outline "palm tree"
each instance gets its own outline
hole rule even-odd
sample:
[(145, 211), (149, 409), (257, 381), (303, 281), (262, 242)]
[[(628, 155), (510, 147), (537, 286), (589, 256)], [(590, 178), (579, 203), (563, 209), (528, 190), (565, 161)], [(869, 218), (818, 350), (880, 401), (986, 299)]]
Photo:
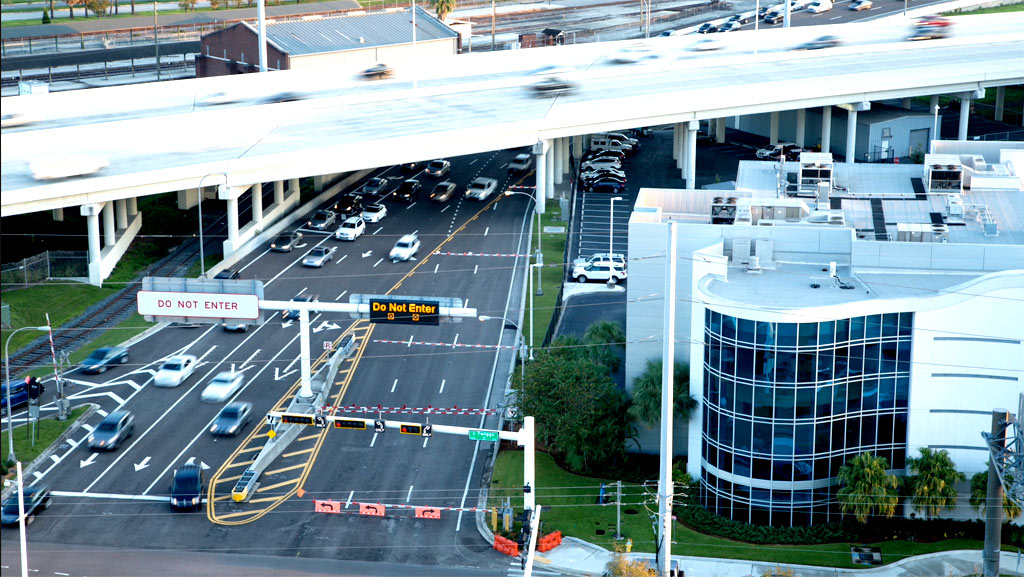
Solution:
[(621, 364), (620, 352), (624, 352), (626, 336), (620, 323), (608, 320), (594, 322), (589, 325), (583, 337), (583, 342), (590, 346), (589, 356), (594, 361), (609, 367), (613, 371), (618, 369)]
[(839, 469), (838, 478), (843, 487), (836, 493), (843, 514), (854, 514), (860, 523), (866, 523), (870, 516), (883, 515), (888, 518), (894, 515), (899, 501), (898, 490), (900, 479), (886, 472), (889, 466), (885, 458), (875, 456), (868, 451), (851, 459)]
[[(988, 472), (987, 470), (979, 472), (972, 476), (971, 481), (971, 489), (970, 504), (984, 517), (987, 500), (987, 494)], [(1003, 500), (1003, 506), (1004, 518), (1008, 520), (1015, 518), (1022, 514), (1022, 509), (1009, 499), (1004, 491)]]
[(432, 6), (436, 11), (438, 19), (443, 22), (448, 15), (455, 9), (455, 0), (430, 0)]
[(913, 474), (908, 480), (909, 490), (914, 508), (931, 517), (935, 517), (944, 509), (951, 509), (956, 506), (958, 491), (953, 487), (953, 483), (965, 480), (965, 475), (957, 470), (947, 450), (933, 450), (929, 448), (921, 448), (919, 457), (911, 457), (907, 459), (907, 467)]
[[(629, 410), (629, 416), (650, 426), (656, 426), (661, 420), (662, 375), (663, 363), (661, 359), (648, 359), (643, 372), (633, 381), (632, 404)], [(675, 415), (687, 418), (696, 406), (698, 402), (689, 395), (689, 366), (684, 363), (676, 363), (674, 373), (675, 403), (673, 409)]]

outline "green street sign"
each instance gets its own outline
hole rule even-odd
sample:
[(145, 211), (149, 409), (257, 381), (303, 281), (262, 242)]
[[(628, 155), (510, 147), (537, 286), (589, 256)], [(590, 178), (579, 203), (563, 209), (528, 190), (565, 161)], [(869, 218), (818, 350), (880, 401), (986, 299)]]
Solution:
[(500, 440), (498, 431), (474, 430), (469, 430), (469, 439), (471, 440), (496, 442)]

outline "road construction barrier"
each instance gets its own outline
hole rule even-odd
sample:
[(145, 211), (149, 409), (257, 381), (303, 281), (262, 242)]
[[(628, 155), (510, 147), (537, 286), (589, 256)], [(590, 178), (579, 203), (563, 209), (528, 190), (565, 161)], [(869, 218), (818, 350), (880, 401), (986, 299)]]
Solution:
[(562, 539), (562, 535), (560, 531), (556, 531), (543, 537), (538, 541), (537, 548), (538, 552), (547, 552), (561, 544)]
[(500, 552), (509, 556), (515, 557), (519, 557), (519, 548), (518, 543), (509, 539), (496, 535), (494, 542), (494, 548)]

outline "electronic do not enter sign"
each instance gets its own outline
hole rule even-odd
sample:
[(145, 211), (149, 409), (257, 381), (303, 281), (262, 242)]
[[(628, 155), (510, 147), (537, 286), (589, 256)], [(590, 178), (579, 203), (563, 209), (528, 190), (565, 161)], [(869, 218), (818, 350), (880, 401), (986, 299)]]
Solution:
[(377, 323), (412, 324), (427, 325), (438, 325), (440, 321), (440, 303), (436, 301), (419, 301), (405, 300), (371, 299), (370, 304), (370, 321)]

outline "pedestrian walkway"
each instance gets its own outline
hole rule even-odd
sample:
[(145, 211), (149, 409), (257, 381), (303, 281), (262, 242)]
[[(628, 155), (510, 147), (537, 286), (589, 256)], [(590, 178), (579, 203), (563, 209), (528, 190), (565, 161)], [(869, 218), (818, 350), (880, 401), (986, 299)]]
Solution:
[[(833, 577), (845, 575), (856, 575), (860, 577), (957, 577), (980, 574), (983, 564), (981, 550), (958, 550), (913, 557), (878, 567), (859, 569), (832, 568), (674, 555), (673, 560), (686, 577), (760, 577), (774, 572), (776, 568), (791, 570), (796, 577)], [(538, 554), (535, 568), (546, 573), (555, 572), (566, 575), (589, 576), (602, 576), (613, 557), (612, 553), (600, 547), (572, 537), (566, 537), (558, 547), (546, 553)], [(1000, 559), (1000, 575), (1024, 576), (1024, 561), (1016, 553), (1002, 552)], [(630, 553), (626, 556), (632, 559), (648, 559), (653, 565), (654, 555), (645, 553)]]

